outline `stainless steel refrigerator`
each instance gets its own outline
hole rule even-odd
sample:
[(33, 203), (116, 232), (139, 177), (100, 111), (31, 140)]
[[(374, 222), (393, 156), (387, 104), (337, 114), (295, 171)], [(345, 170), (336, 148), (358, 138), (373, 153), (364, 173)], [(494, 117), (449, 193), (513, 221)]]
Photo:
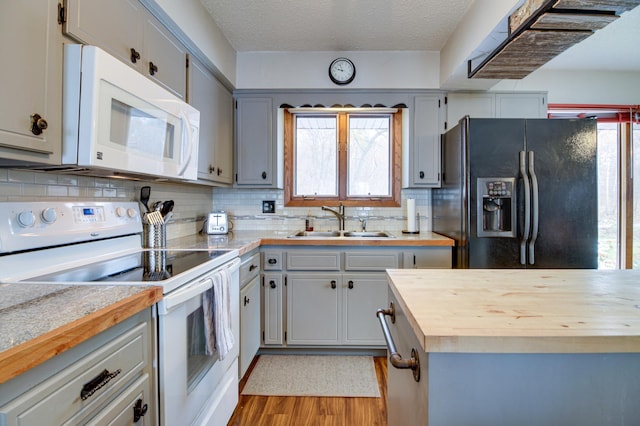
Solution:
[(453, 263), (455, 268), (597, 268), (597, 173), (596, 150), (597, 134), (596, 121), (592, 119), (573, 120), (529, 119), (474, 119), (466, 117), (442, 136), (443, 173), (442, 188), (432, 189), (433, 230), (456, 240)]

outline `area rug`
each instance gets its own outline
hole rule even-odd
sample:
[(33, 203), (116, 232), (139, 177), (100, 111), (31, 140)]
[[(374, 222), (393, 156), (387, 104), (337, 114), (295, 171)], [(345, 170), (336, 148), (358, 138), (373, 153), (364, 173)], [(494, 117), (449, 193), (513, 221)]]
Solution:
[(348, 397), (380, 397), (379, 389), (373, 359), (369, 356), (298, 355), (261, 355), (252, 371), (242, 392), (247, 395), (289, 396)]

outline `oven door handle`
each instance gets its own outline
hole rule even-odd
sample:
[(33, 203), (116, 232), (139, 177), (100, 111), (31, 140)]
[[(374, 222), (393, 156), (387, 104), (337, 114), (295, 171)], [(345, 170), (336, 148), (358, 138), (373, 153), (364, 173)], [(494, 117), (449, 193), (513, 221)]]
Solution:
[(166, 314), (179, 305), (209, 290), (213, 285), (212, 278), (208, 277), (186, 285), (167, 295), (158, 303), (159, 313), (162, 315)]

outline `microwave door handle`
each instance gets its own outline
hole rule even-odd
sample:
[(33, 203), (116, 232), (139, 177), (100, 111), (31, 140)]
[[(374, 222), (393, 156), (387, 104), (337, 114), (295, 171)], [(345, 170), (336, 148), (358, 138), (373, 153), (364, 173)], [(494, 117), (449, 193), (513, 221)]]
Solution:
[(187, 148), (188, 154), (179, 171), (178, 170), (178, 175), (181, 176), (184, 174), (191, 161), (192, 152), (193, 144), (193, 130), (188, 119), (188, 118), (184, 112), (181, 112), (181, 119), (185, 126), (187, 134), (187, 142), (188, 144)]

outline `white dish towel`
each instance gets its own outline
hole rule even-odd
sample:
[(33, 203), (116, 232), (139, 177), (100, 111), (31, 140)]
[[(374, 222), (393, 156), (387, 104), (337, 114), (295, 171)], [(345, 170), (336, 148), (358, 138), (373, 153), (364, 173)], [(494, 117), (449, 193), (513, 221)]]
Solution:
[(219, 359), (222, 361), (231, 350), (235, 344), (235, 340), (232, 329), (231, 306), (230, 295), (231, 297), (230, 285), (231, 281), (229, 272), (226, 268), (213, 275), (214, 315), (215, 344), (219, 355)]

